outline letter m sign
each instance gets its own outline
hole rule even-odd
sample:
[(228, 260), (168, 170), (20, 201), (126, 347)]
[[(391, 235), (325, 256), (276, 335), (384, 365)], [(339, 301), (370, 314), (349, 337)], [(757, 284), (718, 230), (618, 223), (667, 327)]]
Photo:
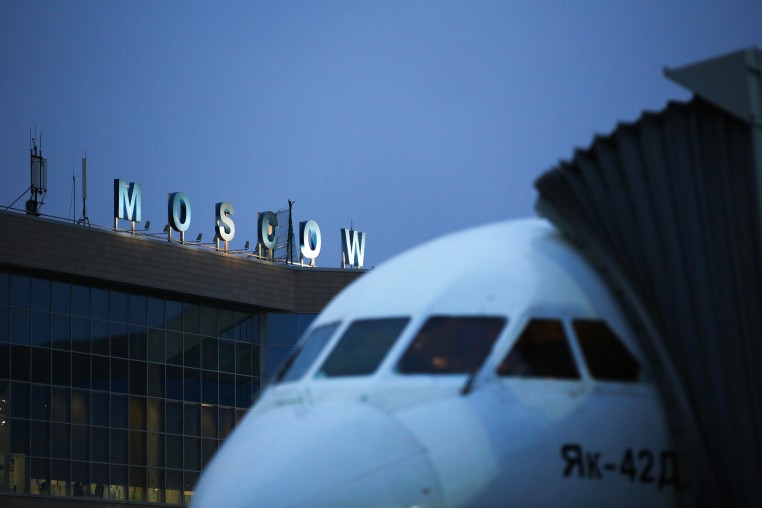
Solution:
[(123, 180), (119, 179), (114, 179), (114, 215), (115, 219), (120, 219), (141, 222), (141, 187), (139, 183), (127, 183)]

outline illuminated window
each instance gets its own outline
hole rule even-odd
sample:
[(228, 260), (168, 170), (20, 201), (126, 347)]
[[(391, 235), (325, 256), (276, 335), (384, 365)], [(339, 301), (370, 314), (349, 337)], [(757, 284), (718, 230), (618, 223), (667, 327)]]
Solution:
[(514, 346), (499, 367), (497, 372), (499, 376), (556, 379), (579, 379), (579, 374), (570, 349), (561, 321), (548, 319), (533, 319), (527, 325)]
[(377, 319), (359, 320), (352, 323), (342, 336), (339, 342), (319, 371), (318, 376), (332, 377), (370, 375), (376, 370), (408, 322), (410, 318), (388, 318), (386, 319)]
[(624, 382), (636, 382), (645, 378), (637, 361), (624, 346), (616, 335), (604, 321), (596, 320), (573, 320), (573, 326), (579, 342), (589, 370), (593, 377), (600, 380)]
[(480, 367), (489, 353), (493, 344), (505, 325), (507, 319), (500, 317), (461, 317), (437, 316), (427, 320), (397, 365), (397, 371), (404, 374), (446, 374), (469, 373)]

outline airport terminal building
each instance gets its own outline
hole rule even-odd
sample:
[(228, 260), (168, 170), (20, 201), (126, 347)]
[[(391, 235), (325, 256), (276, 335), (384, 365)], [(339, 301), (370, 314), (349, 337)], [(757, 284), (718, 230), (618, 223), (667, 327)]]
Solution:
[(317, 268), (258, 259), (253, 256), (167, 241), (166, 237), (89, 226), (27, 214), (0, 211), (0, 384), (0, 506), (36, 506), (188, 504), (200, 473), (315, 316), (335, 294), (364, 272), (359, 270)]

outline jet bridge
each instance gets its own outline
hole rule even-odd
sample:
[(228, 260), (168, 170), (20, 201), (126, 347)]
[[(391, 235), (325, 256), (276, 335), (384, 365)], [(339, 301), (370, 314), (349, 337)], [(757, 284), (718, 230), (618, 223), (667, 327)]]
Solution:
[(755, 48), (665, 72), (666, 76), (695, 92), (688, 103), (669, 103), (661, 112), (643, 114), (635, 123), (619, 125), (610, 135), (597, 137), (590, 146), (543, 174), (535, 183), (539, 193), (536, 209), (579, 245), (591, 262), (598, 267), (626, 310), (655, 371), (664, 399), (668, 401), (673, 436), (681, 460), (682, 504), (689, 506), (762, 506), (762, 345), (762, 52)]

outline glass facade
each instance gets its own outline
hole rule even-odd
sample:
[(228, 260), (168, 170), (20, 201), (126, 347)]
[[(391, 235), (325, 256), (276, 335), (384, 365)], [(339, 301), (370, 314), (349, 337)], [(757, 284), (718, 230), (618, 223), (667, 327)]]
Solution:
[(269, 372), (274, 373), (315, 315), (266, 312), (164, 295), (151, 289), (124, 290), (78, 281), (55, 280), (0, 270), (0, 477), (0, 491), (31, 495), (85, 497), (114, 500), (182, 504), (189, 503), (197, 477), (255, 399)]

